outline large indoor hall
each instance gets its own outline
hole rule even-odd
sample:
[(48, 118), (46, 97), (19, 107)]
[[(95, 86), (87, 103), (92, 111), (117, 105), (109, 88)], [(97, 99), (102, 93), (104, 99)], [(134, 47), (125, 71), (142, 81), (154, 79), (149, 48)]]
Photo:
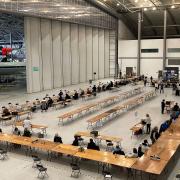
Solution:
[(34, 180), (38, 179), (51, 180), (69, 180), (74, 179), (91, 180), (180, 180), (180, 155), (179, 151), (180, 141), (180, 79), (179, 75), (180, 61), (180, 0), (47, 0), (0, 0), (0, 180)]

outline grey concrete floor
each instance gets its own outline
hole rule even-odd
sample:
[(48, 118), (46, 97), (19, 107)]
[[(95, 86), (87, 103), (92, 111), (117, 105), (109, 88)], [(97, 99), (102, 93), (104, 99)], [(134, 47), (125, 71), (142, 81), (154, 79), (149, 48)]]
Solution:
[[(160, 110), (160, 103), (162, 99), (173, 100), (179, 102), (180, 97), (175, 97), (172, 93), (172, 89), (165, 89), (165, 94), (160, 94), (155, 98), (136, 108), (135, 108), (108, 122), (102, 127), (97, 130), (102, 134), (117, 136), (123, 138), (122, 145), (123, 149), (126, 153), (131, 152), (133, 147), (137, 147), (145, 138), (149, 139), (148, 135), (144, 135), (139, 138), (131, 137), (131, 133), (130, 128), (135, 124), (148, 113), (152, 116), (152, 127), (157, 125), (159, 126), (163, 121), (168, 119), (170, 117), (167, 114), (161, 115)], [(121, 92), (110, 93), (110, 92), (99, 93), (96, 99), (84, 101), (80, 100), (73, 102), (73, 105), (68, 107), (56, 110), (52, 109), (49, 109), (48, 112), (42, 113), (39, 111), (33, 114), (32, 123), (35, 124), (42, 124), (48, 126), (46, 139), (53, 140), (54, 135), (57, 131), (62, 138), (65, 144), (71, 144), (73, 139), (74, 134), (78, 131), (87, 131), (87, 124), (86, 120), (91, 117), (115, 106), (116, 104), (100, 110), (82, 118), (76, 120), (70, 123), (63, 126), (58, 126), (58, 115), (60, 115), (83, 105), (95, 102), (106, 97), (112, 96)], [(37, 170), (32, 168), (32, 161), (31, 157), (25, 155), (23, 151), (18, 151), (14, 150), (8, 153), (8, 159), (4, 161), (0, 161), (0, 180), (19, 180), (23, 179), (32, 180), (37, 179)], [(70, 163), (71, 162), (69, 157), (64, 157), (54, 158), (51, 162), (46, 160), (46, 156), (43, 155), (43, 153), (39, 153), (43, 159), (43, 163), (48, 169), (49, 180), (67, 180), (72, 179), (70, 176), (71, 172)], [(33, 99), (37, 97), (43, 97), (47, 92), (50, 96), (55, 93), (58, 94), (59, 89), (38, 93), (31, 94), (27, 94), (23, 92), (12, 92), (9, 94), (0, 94), (1, 105), (5, 105), (9, 102), (23, 102), (28, 99)], [(89, 161), (82, 161), (81, 164), (82, 173), (79, 178), (83, 180), (98, 179), (96, 180), (103, 179), (102, 174), (97, 172), (97, 163)], [(174, 162), (170, 162), (168, 167), (168, 171), (165, 175), (163, 174), (157, 179), (167, 180), (173, 180), (175, 175), (179, 168), (180, 163), (179, 159), (179, 155), (177, 154)], [(112, 169), (113, 179), (127, 179), (127, 172), (124, 168), (113, 167)], [(82, 87), (87, 87), (89, 84), (83, 84), (79, 85), (75, 85), (70, 87), (63, 88), (73, 90)], [(12, 128), (11, 125), (1, 126), (2, 130), (7, 133), (11, 133)], [(132, 88), (129, 84), (128, 86), (122, 87), (122, 91), (126, 91)], [(144, 91), (151, 89), (150, 87), (146, 87)], [(139, 117), (135, 117), (135, 112), (137, 112), (138, 116)], [(34, 130), (35, 135), (39, 130)], [(137, 175), (136, 180), (141, 179)], [(148, 177), (144, 176), (144, 179), (148, 179)], [(124, 101), (117, 103), (119, 104), (124, 102)], [(101, 147), (102, 150), (105, 147)]]

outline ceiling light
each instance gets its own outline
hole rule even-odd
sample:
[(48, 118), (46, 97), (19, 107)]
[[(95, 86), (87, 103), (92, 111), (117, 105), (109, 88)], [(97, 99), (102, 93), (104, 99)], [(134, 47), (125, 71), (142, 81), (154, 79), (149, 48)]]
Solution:
[(153, 6), (152, 10), (156, 10), (158, 8), (154, 7)]
[(117, 7), (118, 6), (121, 4), (117, 3)]
[(135, 0), (135, 3), (139, 2), (137, 1), (139, 0)]
[(172, 5), (171, 8), (174, 9), (175, 7), (175, 5)]
[(149, 5), (151, 8), (152, 4), (152, 3), (150, 3)]
[(144, 11), (147, 11), (147, 8), (144, 8)]
[(147, 2), (147, 0), (143, 0), (146, 2)]
[(106, 0), (103, 1), (106, 2)]

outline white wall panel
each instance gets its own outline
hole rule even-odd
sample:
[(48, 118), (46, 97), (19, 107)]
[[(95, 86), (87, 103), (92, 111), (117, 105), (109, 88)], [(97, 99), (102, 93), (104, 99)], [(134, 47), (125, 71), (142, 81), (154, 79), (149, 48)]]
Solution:
[(76, 24), (71, 24), (71, 55), (72, 69), (71, 67), (72, 71), (72, 84), (78, 84), (79, 82), (80, 73), (79, 66), (80, 66), (79, 61), (79, 53), (78, 49), (79, 43), (78, 38), (79, 40), (78, 35), (78, 25)]
[(52, 56), (52, 44), (51, 21), (46, 19), (41, 19), (41, 47), (42, 63), (43, 81), (43, 89), (45, 90), (54, 88), (53, 87), (53, 73)]
[(109, 77), (110, 73), (109, 72), (110, 69), (109, 64), (110, 64), (109, 59), (110, 61), (109, 55), (110, 57), (109, 50), (109, 30), (105, 30), (105, 35), (104, 33), (105, 37), (105, 42), (104, 46), (105, 52), (105, 59), (104, 57), (105, 63), (105, 77)]
[(99, 61), (99, 54), (98, 54), (99, 52), (98, 43), (99, 45), (98, 40), (99, 42), (98, 35), (98, 28), (93, 28), (93, 72), (97, 72), (96, 73), (95, 79), (98, 79), (99, 78), (99, 74), (98, 70), (99, 68), (98, 69)]
[(86, 45), (87, 61), (87, 80), (92, 79), (93, 77), (93, 52), (92, 54), (93, 50), (92, 48), (94, 47), (92, 46), (93, 44), (92, 45), (93, 40), (92, 31), (92, 27), (86, 27)]
[(63, 72), (64, 86), (70, 85), (71, 83), (71, 63), (70, 46), (70, 24), (68, 23), (62, 23), (62, 49), (63, 65)]
[(104, 78), (105, 67), (105, 65), (104, 60), (105, 62), (104, 58), (105, 60), (104, 56), (105, 58), (104, 53), (105, 53), (104, 50), (104, 30), (103, 29), (99, 29), (99, 79), (100, 79)]
[(85, 26), (81, 25), (79, 25), (79, 50), (80, 66), (80, 80), (81, 84), (82, 82), (86, 82), (86, 39), (85, 30)]
[(145, 74), (144, 75), (149, 77), (152, 76), (154, 77), (152, 78), (158, 78), (158, 71), (161, 70), (162, 70), (163, 62), (163, 60), (161, 59), (141, 59), (141, 74)]
[(52, 21), (52, 53), (53, 63), (53, 67), (54, 71), (53, 72), (53, 76), (54, 88), (62, 87), (63, 83), (62, 65), (62, 52), (61, 31), (61, 22), (59, 21)]
[(36, 18), (25, 18), (25, 38), (26, 42), (27, 60), (28, 58), (27, 65), (27, 87), (27, 91), (28, 93), (37, 92), (42, 90), (42, 73), (41, 68), (42, 70), (41, 63), (41, 43), (40, 24), (40, 19)]
[(138, 43), (137, 40), (119, 40), (118, 43), (118, 57), (137, 57), (137, 48), (138, 50), (137, 43)]

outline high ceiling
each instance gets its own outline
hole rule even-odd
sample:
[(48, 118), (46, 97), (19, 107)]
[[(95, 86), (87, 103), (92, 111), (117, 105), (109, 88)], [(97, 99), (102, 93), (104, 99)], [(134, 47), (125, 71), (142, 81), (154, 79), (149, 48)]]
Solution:
[[(122, 19), (125, 23), (131, 30), (137, 38), (137, 35), (138, 12), (143, 11), (142, 26), (142, 38), (163, 38), (163, 19), (164, 13), (163, 11), (166, 7), (167, 11), (167, 36), (170, 38), (176, 37), (180, 37), (180, 0), (0, 0), (0, 11), (2, 12), (0, 15), (0, 41), (9, 41), (10, 33), (11, 33), (13, 40), (23, 40), (23, 16), (35, 16), (48, 18), (65, 21), (82, 24), (84, 24), (106, 28), (115, 28), (116, 24), (116, 19), (118, 18)], [(8, 13), (16, 13), (14, 14), (6, 14)], [(22, 16), (17, 16), (19, 14)]]
[(113, 15), (118, 17), (122, 19), (131, 30), (137, 38), (137, 34), (138, 12), (142, 11), (143, 15), (142, 20), (142, 38), (162, 38), (163, 36), (164, 13), (164, 9), (167, 9), (167, 37), (169, 38), (173, 38), (180, 37), (180, 0), (95, 0), (97, 1), (89, 0), (93, 3), (112, 14)]

